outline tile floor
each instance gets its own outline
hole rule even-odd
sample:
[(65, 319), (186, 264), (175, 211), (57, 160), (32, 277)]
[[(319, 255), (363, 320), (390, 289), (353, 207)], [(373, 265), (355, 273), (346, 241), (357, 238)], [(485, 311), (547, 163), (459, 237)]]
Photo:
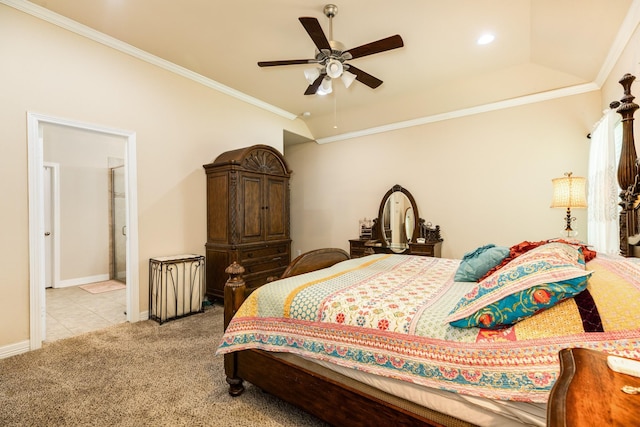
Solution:
[(50, 288), (46, 289), (46, 337), (45, 342), (51, 342), (59, 339), (66, 338), (95, 330), (104, 328), (114, 324), (126, 322), (126, 289), (118, 290), (95, 294), (90, 293), (76, 286), (56, 289)]

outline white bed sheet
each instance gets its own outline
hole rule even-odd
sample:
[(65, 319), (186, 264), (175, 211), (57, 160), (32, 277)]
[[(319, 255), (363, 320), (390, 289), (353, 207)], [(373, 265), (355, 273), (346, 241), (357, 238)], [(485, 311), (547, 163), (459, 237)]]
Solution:
[(306, 358), (306, 360), (388, 393), (441, 413), (484, 427), (514, 427), (531, 426), (542, 427), (546, 426), (546, 404), (509, 401), (499, 401), (474, 396), (462, 395), (446, 391), (434, 389), (390, 378), (383, 377), (317, 360)]

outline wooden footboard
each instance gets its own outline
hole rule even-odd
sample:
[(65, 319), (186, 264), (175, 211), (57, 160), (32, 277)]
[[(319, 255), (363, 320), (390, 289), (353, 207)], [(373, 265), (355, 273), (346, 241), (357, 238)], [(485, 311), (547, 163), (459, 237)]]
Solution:
[[(285, 278), (329, 267), (341, 261), (347, 260), (351, 257), (346, 251), (336, 248), (324, 248), (308, 252), (299, 256), (290, 263), (280, 278)], [(240, 264), (233, 262), (225, 271), (229, 276), (224, 288), (224, 328), (226, 329), (231, 320), (246, 298), (246, 285), (242, 277), (245, 270)], [(227, 377), (227, 381), (230, 386), (229, 393), (233, 396), (239, 396), (244, 390), (243, 379), (238, 373), (238, 352), (224, 355), (225, 372)], [(252, 382), (249, 378), (244, 378)]]
[[(322, 374), (295, 364), (264, 351), (256, 350), (245, 350), (224, 355), (224, 363), (230, 395), (235, 397), (241, 395), (244, 390), (243, 382), (247, 381), (263, 390), (300, 408), (333, 425), (347, 426), (371, 426), (374, 419), (376, 425), (413, 426), (469, 426), (469, 424), (445, 415), (424, 408), (419, 412), (408, 410), (411, 404), (405, 401), (406, 405), (397, 398), (392, 403), (379, 397), (382, 393), (371, 393), (353, 386), (337, 380), (340, 375), (333, 373)], [(331, 266), (341, 261), (349, 259), (349, 255), (341, 249), (320, 249), (301, 255), (292, 262), (281, 278), (289, 277)], [(230, 276), (225, 286), (225, 329), (244, 300), (246, 288), (242, 275), (244, 268), (235, 262), (225, 270)]]

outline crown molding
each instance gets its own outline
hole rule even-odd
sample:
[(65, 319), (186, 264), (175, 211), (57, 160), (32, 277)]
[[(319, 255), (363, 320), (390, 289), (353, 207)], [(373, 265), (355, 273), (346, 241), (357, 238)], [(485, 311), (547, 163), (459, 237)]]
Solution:
[(593, 83), (579, 85), (520, 97), (453, 111), (390, 124), (342, 134), (324, 138), (320, 138), (315, 141), (319, 144), (322, 144), (334, 142), (402, 129), (457, 118), (525, 105), (584, 93), (599, 90), (601, 87)]

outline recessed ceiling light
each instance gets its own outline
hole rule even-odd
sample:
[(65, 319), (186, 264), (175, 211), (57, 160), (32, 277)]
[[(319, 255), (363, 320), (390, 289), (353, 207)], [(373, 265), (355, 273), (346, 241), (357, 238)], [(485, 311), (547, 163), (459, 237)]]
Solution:
[(485, 33), (478, 38), (477, 43), (477, 44), (482, 45), (488, 44), (494, 41), (495, 37), (494, 35), (489, 33)]

